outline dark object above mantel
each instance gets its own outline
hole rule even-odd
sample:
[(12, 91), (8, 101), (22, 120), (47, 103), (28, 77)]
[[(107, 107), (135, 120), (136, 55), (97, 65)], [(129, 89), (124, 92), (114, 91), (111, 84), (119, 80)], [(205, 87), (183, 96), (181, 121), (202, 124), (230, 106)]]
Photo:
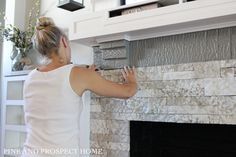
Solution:
[(78, 2), (74, 0), (59, 0), (59, 2), (58, 7), (69, 11), (75, 11), (81, 9), (85, 7), (84, 4), (84, 0), (81, 0), (81, 3)]

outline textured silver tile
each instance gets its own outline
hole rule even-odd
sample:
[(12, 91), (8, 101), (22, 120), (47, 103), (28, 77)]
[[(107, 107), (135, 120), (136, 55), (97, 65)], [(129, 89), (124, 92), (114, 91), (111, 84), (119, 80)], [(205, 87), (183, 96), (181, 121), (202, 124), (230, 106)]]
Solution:
[(104, 69), (115, 69), (115, 60), (102, 60), (101, 68)]
[(218, 29), (196, 32), (177, 35), (141, 40), (135, 41), (131, 41), (129, 50), (130, 52), (130, 63), (137, 66), (142, 67), (158, 65), (174, 64), (207, 61), (228, 59), (232, 59), (231, 50), (235, 53), (235, 59), (236, 57), (236, 46), (233, 46), (233, 41), (234, 39), (236, 44), (236, 31), (234, 27), (230, 28), (226, 28)]
[(120, 59), (118, 60), (119, 59), (115, 60), (115, 68), (123, 68), (125, 66), (129, 66), (129, 62), (128, 59)]
[(126, 48), (124, 47), (120, 48), (110, 49), (102, 50), (102, 53), (103, 59), (114, 59), (127, 58)]
[[(122, 57), (125, 57), (124, 53), (119, 52), (115, 52), (115, 48), (125, 46), (129, 65), (134, 65), (140, 67), (144, 67), (158, 65), (163, 65), (185, 63), (198, 62), (205, 61), (220, 60), (236, 58), (236, 27), (232, 27), (230, 28), (225, 28), (196, 32), (170, 36), (147, 39), (134, 41), (129, 42), (124, 40), (118, 41), (113, 41), (101, 44), (100, 48), (107, 49), (103, 55), (104, 59), (114, 59)], [(101, 64), (100, 56), (95, 55), (96, 60), (97, 63)], [(118, 68), (116, 63), (113, 67), (108, 65), (108, 69), (113, 68)]]
[(236, 27), (232, 27), (231, 30), (231, 44), (232, 58), (235, 59), (236, 59)]
[(234, 44), (232, 43), (231, 42), (231, 28), (221, 28), (223, 29), (219, 29), (218, 38), (218, 60), (220, 59), (224, 60), (227, 59), (231, 59), (232, 55), (231, 57), (231, 44)]
[(208, 61), (217, 59), (218, 49), (218, 42), (219, 42), (218, 38), (219, 30), (208, 30), (210, 31), (205, 31), (206, 43), (204, 45), (204, 60), (202, 61)]
[(102, 64), (102, 53), (94, 53), (94, 64), (98, 66)]

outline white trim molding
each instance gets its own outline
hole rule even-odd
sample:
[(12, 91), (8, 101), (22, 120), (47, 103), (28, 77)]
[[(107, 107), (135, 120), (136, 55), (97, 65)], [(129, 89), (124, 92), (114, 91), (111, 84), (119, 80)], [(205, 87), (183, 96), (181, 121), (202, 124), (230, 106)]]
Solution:
[[(114, 40), (122, 39), (131, 40), (136, 40), (164, 36), (184, 33), (205, 30), (225, 27), (236, 26), (236, 0), (197, 0), (190, 2), (177, 4), (145, 11), (126, 15), (113, 17), (109, 18), (109, 13), (111, 10), (102, 11), (98, 12), (94, 12), (74, 21), (70, 28), (69, 37), (71, 41), (79, 42), (79, 43), (91, 46), (103, 42)], [(116, 8), (112, 10), (117, 10)]]

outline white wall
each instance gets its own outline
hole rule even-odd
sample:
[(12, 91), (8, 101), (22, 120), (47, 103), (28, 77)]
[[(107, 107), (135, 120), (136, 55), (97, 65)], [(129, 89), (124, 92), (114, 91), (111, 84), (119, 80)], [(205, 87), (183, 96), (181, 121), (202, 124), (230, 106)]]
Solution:
[[(2, 87), (2, 77), (3, 79), (2, 70), (2, 51), (3, 53), (2, 49), (3, 50), (2, 44), (0, 41), (0, 103), (2, 102), (2, 96), (1, 98), (2, 94), (2, 90), (3, 92)], [(2, 114), (1, 116), (2, 108), (2, 104), (0, 104), (0, 135), (0, 139), (2, 139), (2, 131), (1, 133), (2, 127), (2, 118), (1, 120)], [(3, 12), (5, 9), (5, 0), (1, 0), (0, 3), (0, 12)], [(3, 26), (4, 23), (3, 18), (0, 18), (0, 22)], [(1, 148), (2, 146), (0, 141), (0, 143), (0, 155), (1, 153)]]
[(25, 22), (26, 6), (26, 0), (20, 0), (22, 1), (16, 0), (15, 1), (15, 5), (16, 7), (14, 8), (15, 14), (14, 23), (19, 29), (24, 30), (25, 28)]
[[(11, 61), (10, 56), (10, 52), (12, 51), (12, 43), (10, 42), (4, 42), (3, 45), (3, 51), (4, 53), (2, 55), (2, 65), (5, 65), (2, 68), (2, 74), (5, 75), (10, 73), (11, 69), (11, 64), (10, 66)], [(14, 2), (17, 0), (7, 0), (6, 3), (6, 9), (5, 13), (7, 17), (6, 23), (4, 24), (16, 24), (18, 27), (18, 25), (19, 24), (15, 23), (14, 19), (15, 17), (15, 13), (13, 9), (16, 3)], [(9, 53), (7, 53), (8, 51)]]
[[(1, 71), (1, 82), (2, 88), (1, 86), (2, 92), (4, 87), (3, 80), (3, 76), (8, 73), (8, 75), (10, 71), (9, 70), (11, 66), (9, 63), (11, 63), (10, 57), (10, 53), (12, 50), (12, 43), (10, 42), (6, 42), (6, 40), (5, 39), (2, 48), (2, 52), (4, 52), (5, 53), (1, 53), (1, 60), (2, 64)], [(6, 4), (5, 13), (7, 16), (7, 21), (6, 19), (5, 24), (15, 24), (14, 17), (15, 19), (15, 13), (14, 9), (13, 9), (16, 3), (14, 2), (17, 0), (6, 0), (5, 2)], [(0, 156), (2, 155), (3, 151), (4, 142), (5, 141), (1, 140), (1, 152)], [(2, 124), (5, 123), (1, 114), (1, 122)], [(1, 132), (1, 137), (3, 137), (3, 132)], [(2, 99), (1, 101), (1, 107), (2, 105)], [(0, 93), (1, 96), (4, 94)], [(19, 7), (21, 7), (20, 5)], [(2, 5), (1, 6), (2, 8)]]
[(95, 4), (94, 2), (94, 11), (98, 11), (110, 8), (116, 8), (114, 7), (120, 6), (120, 0), (94, 0)]
[[(5, 6), (5, 0), (1, 0), (0, 3), (0, 11), (1, 13), (4, 12), (5, 8), (4, 10)], [(1, 76), (1, 70), (2, 64), (1, 66), (2, 60), (2, 42), (0, 42), (0, 76)], [(4, 19), (0, 17), (0, 25), (4, 25)], [(1, 90), (1, 83), (0, 85), (0, 92)], [(0, 77), (0, 81), (1, 81), (1, 77)], [(1, 101), (1, 96), (0, 99)]]

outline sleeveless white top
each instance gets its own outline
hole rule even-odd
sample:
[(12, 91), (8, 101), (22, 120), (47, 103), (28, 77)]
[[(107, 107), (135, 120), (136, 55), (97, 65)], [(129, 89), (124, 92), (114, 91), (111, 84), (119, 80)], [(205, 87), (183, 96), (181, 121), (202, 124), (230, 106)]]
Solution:
[[(25, 120), (27, 131), (27, 137), (24, 146), (22, 157), (45, 157), (50, 156), (57, 157), (55, 156), (76, 157), (80, 155), (75, 155), (75, 149), (79, 149), (79, 125), (80, 117), (83, 106), (82, 97), (76, 94), (71, 87), (69, 79), (70, 74), (73, 64), (69, 64), (47, 72), (41, 72), (36, 69), (32, 70), (29, 74), (24, 84), (24, 92), (23, 90), (25, 104), (24, 106)], [(34, 149), (35, 155), (31, 154), (33, 153), (27, 155), (28, 149)], [(64, 153), (66, 153), (61, 151), (67, 151), (67, 154), (61, 155)], [(68, 151), (72, 152), (73, 155), (68, 154)], [(60, 148), (60, 151), (57, 150)]]

